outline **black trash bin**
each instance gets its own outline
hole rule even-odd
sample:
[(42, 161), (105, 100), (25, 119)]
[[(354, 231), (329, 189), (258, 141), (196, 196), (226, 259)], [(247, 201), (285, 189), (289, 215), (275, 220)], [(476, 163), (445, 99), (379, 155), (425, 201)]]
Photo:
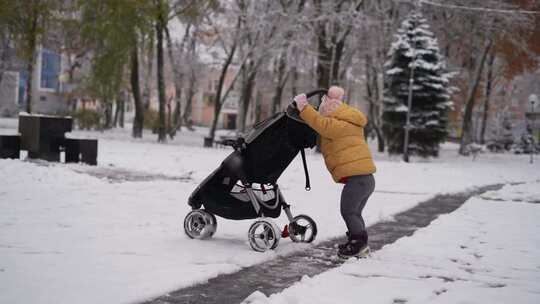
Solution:
[(204, 147), (213, 147), (213, 142), (214, 144), (213, 138), (209, 137), (204, 137)]
[(65, 133), (72, 131), (73, 121), (71, 117), (60, 117), (41, 115), (19, 115), (19, 132), (21, 135), (21, 150), (28, 150), (28, 157), (42, 159), (49, 161), (60, 161), (60, 148), (63, 144)]
[(0, 158), (4, 158), (19, 159), (20, 157), (20, 135), (0, 135)]
[(97, 165), (98, 141), (94, 139), (73, 139), (67, 138), (64, 143), (65, 151), (65, 163), (75, 163), (82, 162), (91, 165)]

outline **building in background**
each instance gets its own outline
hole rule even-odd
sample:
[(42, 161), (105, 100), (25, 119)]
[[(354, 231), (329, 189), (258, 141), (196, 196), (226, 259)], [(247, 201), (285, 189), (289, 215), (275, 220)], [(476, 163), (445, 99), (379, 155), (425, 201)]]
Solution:
[[(70, 106), (65, 94), (66, 91), (61, 77), (64, 66), (64, 56), (55, 51), (43, 47), (39, 47), (34, 72), (32, 91), (32, 108), (35, 113), (46, 114), (69, 114)], [(5, 116), (14, 116), (26, 109), (26, 95), (28, 74), (26, 70), (26, 65), (13, 55), (9, 66), (12, 67), (5, 72), (0, 85), (0, 115)]]

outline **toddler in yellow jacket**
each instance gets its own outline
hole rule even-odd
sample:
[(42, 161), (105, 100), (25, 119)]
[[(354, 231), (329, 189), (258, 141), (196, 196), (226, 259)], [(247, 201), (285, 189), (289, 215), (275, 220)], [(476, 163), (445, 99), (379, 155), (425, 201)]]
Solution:
[(364, 128), (367, 123), (367, 117), (360, 111), (343, 103), (344, 89), (333, 85), (323, 97), (318, 113), (308, 102), (305, 94), (300, 94), (294, 98), (302, 119), (312, 128), (320, 134), (320, 147), (327, 167), (335, 182), (345, 183), (341, 196), (341, 214), (348, 228), (347, 236), (349, 242), (339, 245), (338, 254), (342, 257), (364, 257), (369, 254), (368, 237), (364, 221), (361, 214), (369, 196), (373, 193), (375, 185), (373, 174), (376, 170), (370, 151), (364, 137)]

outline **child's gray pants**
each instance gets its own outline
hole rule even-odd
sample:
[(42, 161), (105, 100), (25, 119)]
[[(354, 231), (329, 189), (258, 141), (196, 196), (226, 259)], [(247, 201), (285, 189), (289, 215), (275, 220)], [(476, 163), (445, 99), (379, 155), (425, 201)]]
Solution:
[(359, 234), (365, 231), (365, 224), (361, 214), (363, 209), (366, 204), (368, 199), (373, 192), (375, 187), (375, 180), (372, 174), (367, 175), (349, 176), (341, 193), (341, 214), (351, 235)]

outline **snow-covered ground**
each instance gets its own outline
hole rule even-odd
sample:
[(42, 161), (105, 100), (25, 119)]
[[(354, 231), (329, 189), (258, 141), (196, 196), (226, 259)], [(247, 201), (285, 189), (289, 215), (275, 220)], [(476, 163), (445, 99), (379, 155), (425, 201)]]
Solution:
[[(311, 278), (305, 277), (298, 283), (280, 293), (268, 297), (257, 291), (243, 302), (253, 304), (354, 303), (540, 303), (540, 221), (540, 204), (528, 203), (530, 197), (538, 198), (540, 182), (514, 186), (507, 186), (498, 191), (469, 199), (463, 206), (453, 213), (441, 216), (429, 226), (419, 230), (410, 237), (403, 238), (373, 254), (371, 258), (363, 260), (350, 260), (340, 267)], [(487, 198), (496, 196), (497, 200)]]
[[(221, 273), (228, 273), (305, 247), (283, 239), (276, 251), (261, 254), (251, 250), (247, 243), (247, 230), (252, 221), (233, 221), (218, 219), (218, 230), (213, 239), (204, 241), (190, 240), (183, 233), (182, 222), (189, 209), (186, 199), (199, 183), (231, 152), (227, 149), (207, 149), (200, 147), (205, 130), (199, 129), (193, 133), (184, 132), (167, 145), (155, 143), (155, 136), (147, 133), (142, 141), (129, 139), (129, 130), (115, 130), (108, 132), (74, 132), (70, 136), (99, 137), (98, 167), (0, 159), (0, 303), (126, 303), (143, 300), (185, 286), (204, 281)], [(441, 159), (404, 163), (382, 154), (374, 154), (377, 161), (376, 190), (364, 212), (367, 224), (372, 224), (409, 208), (437, 194), (456, 192), (487, 184), (538, 180), (539, 164), (529, 165), (527, 156), (483, 154), (475, 161), (457, 156), (455, 145), (445, 144)], [(314, 217), (319, 227), (318, 241), (341, 235), (345, 229), (339, 214), (339, 196), (342, 185), (333, 184), (320, 155), (309, 152), (308, 158), (313, 190), (305, 193), (303, 171), (300, 158), (295, 160), (279, 180), (282, 191), (290, 203), (294, 214), (304, 213)], [(120, 170), (177, 177), (192, 176), (188, 181), (160, 180), (119, 183), (85, 174), (96, 170)], [(10, 133), (14, 128), (12, 121), (0, 120), (0, 131)], [(282, 226), (286, 221), (283, 215), (277, 222)]]

